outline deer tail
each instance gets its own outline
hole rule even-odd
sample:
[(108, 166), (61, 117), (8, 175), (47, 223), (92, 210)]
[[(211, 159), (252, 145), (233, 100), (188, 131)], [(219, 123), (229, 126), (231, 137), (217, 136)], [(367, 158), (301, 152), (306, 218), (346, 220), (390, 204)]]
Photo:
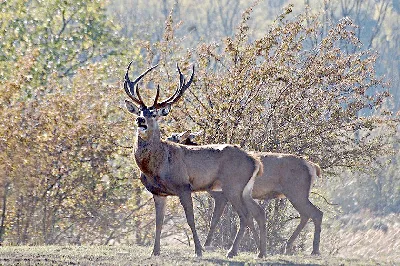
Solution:
[(307, 160), (307, 165), (309, 169), (309, 171), (311, 175), (311, 184), (316, 182), (317, 178), (321, 178), (321, 169), (319, 165), (315, 163), (308, 161)]
[(250, 179), (247, 183), (244, 189), (242, 194), (244, 198), (252, 198), (252, 194), (253, 188), (255, 182), (255, 178), (262, 175), (263, 171), (263, 165), (259, 159), (255, 157), (252, 158), (254, 158), (255, 168), (252, 175)]

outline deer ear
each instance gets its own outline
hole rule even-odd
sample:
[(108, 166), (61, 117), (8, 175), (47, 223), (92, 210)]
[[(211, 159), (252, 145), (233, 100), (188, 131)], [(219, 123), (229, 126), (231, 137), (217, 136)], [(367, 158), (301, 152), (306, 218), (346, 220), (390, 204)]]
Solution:
[(186, 130), (188, 131), (185, 131), (179, 134), (179, 138), (181, 143), (185, 142), (190, 136), (191, 134), (191, 130)]
[(164, 116), (168, 115), (171, 109), (171, 104), (169, 104), (164, 107), (158, 110), (158, 115), (160, 116)]
[(128, 111), (131, 113), (139, 116), (140, 114), (140, 109), (134, 104), (130, 101), (129, 100), (125, 100), (125, 104)]
[(202, 130), (199, 131), (191, 133), (189, 137), (190, 139), (191, 140), (192, 140), (196, 137), (203, 133)]

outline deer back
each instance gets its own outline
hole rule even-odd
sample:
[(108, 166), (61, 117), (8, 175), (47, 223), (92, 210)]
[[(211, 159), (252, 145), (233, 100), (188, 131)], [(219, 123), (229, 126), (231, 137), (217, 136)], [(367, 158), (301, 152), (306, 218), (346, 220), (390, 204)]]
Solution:
[(228, 185), (243, 184), (242, 180), (245, 178), (250, 178), (255, 169), (257, 163), (257, 159), (253, 157), (238, 147), (238, 146), (226, 144), (214, 144), (212, 145), (191, 146), (179, 145), (184, 151), (183, 159), (192, 186), (197, 190), (205, 190), (210, 189), (219, 190), (221, 186)]
[(285, 197), (281, 194), (292, 193), (303, 193), (308, 195), (315, 173), (314, 167), (305, 159), (292, 154), (274, 153), (267, 153), (263, 152), (261, 153), (256, 153), (264, 165), (264, 171), (261, 177), (256, 179), (253, 191), (253, 197), (258, 199), (263, 198), (267, 195), (273, 197)]

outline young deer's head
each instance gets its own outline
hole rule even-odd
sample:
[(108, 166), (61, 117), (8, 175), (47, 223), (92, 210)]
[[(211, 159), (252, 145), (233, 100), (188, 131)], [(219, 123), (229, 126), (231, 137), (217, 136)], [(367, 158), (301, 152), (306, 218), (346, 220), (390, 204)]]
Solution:
[(124, 90), (132, 101), (125, 100), (126, 107), (129, 112), (137, 116), (136, 121), (138, 128), (138, 133), (141, 138), (147, 140), (152, 136), (159, 137), (158, 118), (167, 115), (171, 109), (172, 105), (178, 101), (189, 86), (192, 83), (194, 75), (194, 65), (190, 79), (186, 84), (185, 79), (177, 64), (177, 69), (179, 73), (179, 85), (174, 94), (170, 97), (162, 102), (158, 102), (159, 99), (160, 89), (157, 85), (157, 92), (153, 103), (151, 107), (146, 106), (141, 97), (139, 92), (138, 83), (145, 75), (156, 67), (156, 65), (148, 69), (132, 82), (129, 78), (129, 70), (132, 62), (130, 62), (127, 69), (124, 80)]
[(202, 133), (201, 131), (195, 132), (192, 133), (191, 130), (189, 130), (179, 133), (173, 133), (166, 139), (169, 141), (186, 145), (198, 146), (199, 144), (195, 142), (194, 143), (194, 138), (201, 134)]

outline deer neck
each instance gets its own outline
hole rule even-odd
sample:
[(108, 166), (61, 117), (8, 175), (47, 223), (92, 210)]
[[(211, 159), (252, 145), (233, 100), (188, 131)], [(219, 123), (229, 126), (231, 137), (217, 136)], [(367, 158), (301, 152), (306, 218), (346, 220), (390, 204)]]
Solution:
[[(148, 150), (149, 149), (153, 150), (154, 149), (160, 146), (161, 142), (160, 134), (150, 136), (149, 138), (144, 138), (138, 135), (136, 151), (137, 149), (139, 152), (144, 149)], [(157, 135), (159, 136), (157, 137), (156, 135)]]
[(138, 135), (137, 144), (135, 150), (135, 159), (137, 164), (142, 172), (149, 176), (154, 176), (158, 175), (157, 170), (159, 169), (159, 165), (163, 156), (164, 152), (159, 130), (155, 130), (155, 131), (145, 137)]

